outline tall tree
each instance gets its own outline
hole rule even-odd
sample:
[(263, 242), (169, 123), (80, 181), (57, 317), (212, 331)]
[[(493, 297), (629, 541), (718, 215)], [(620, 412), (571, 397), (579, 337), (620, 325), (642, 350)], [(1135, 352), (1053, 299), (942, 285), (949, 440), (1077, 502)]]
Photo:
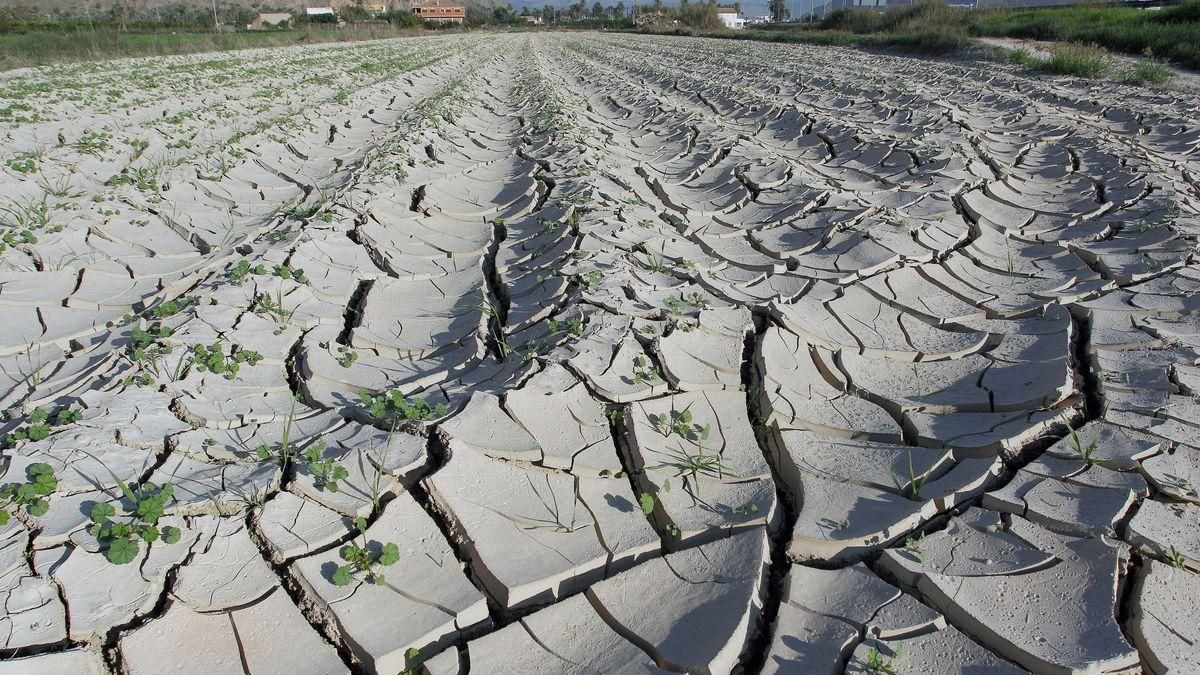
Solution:
[(786, 21), (790, 14), (786, 4), (786, 0), (770, 0), (769, 9), (772, 17), (772, 21), (777, 22)]

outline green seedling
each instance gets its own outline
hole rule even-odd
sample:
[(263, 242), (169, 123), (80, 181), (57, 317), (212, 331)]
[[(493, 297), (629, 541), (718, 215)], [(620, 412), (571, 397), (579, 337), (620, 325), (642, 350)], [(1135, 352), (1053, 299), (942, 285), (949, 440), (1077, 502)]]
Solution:
[(339, 346), (337, 359), (339, 364), (342, 368), (349, 368), (359, 359), (359, 354), (351, 348), (344, 346)]
[(1182, 570), (1186, 569), (1186, 560), (1182, 553), (1181, 553), (1172, 545), (1166, 553), (1167, 558), (1172, 567)]
[(244, 349), (231, 349), (227, 355), (222, 342), (218, 341), (209, 346), (201, 344), (192, 345), (192, 365), (200, 372), (211, 372), (222, 376), (229, 381), (236, 378), (242, 363), (255, 367), (264, 357), (256, 351)]
[(83, 413), (68, 408), (64, 408), (53, 414), (42, 408), (36, 408), (30, 414), (26, 424), (4, 437), (0, 447), (10, 447), (18, 441), (40, 441), (46, 439), (56, 427), (65, 426), (81, 419)]
[(921, 491), (929, 477), (928, 473), (920, 476), (916, 475), (913, 463), (911, 448), (907, 451), (908, 477), (907, 482), (903, 484), (893, 471), (892, 478), (897, 490), (901, 492), (907, 498), (913, 500), (921, 500)]
[(652, 515), (656, 505), (656, 499), (652, 494), (643, 492), (639, 494), (639, 504), (642, 511), (646, 516)]
[(656, 365), (650, 363), (648, 359), (643, 355), (639, 355), (633, 358), (633, 375), (635, 384), (651, 384), (656, 381), (662, 381), (662, 378)]
[(415, 398), (410, 401), (403, 393), (397, 390), (393, 390), (376, 396), (372, 396), (366, 392), (360, 392), (360, 400), (367, 409), (368, 415), (373, 419), (390, 422), (394, 424), (403, 421), (424, 421), (444, 417), (448, 412), (447, 405), (440, 403), (434, 405), (423, 399)]
[(156, 319), (163, 319), (173, 316), (188, 307), (197, 303), (199, 299), (197, 296), (186, 296), (178, 299), (165, 301), (147, 313), (148, 317)]
[(404, 671), (404, 675), (418, 675), (421, 671), (421, 666), (425, 660), (421, 656), (420, 650), (416, 648), (408, 648), (405, 653), (406, 660), (409, 665), (408, 669)]
[(583, 321), (581, 317), (574, 317), (564, 321), (560, 321), (553, 319), (548, 319), (549, 329), (552, 334), (557, 335), (565, 333), (575, 336), (579, 336), (583, 330)]
[(1070, 433), (1071, 437), (1070, 447), (1075, 453), (1078, 460), (1089, 466), (1102, 464), (1102, 460), (1095, 456), (1097, 448), (1098, 438), (1094, 438), (1085, 445), (1078, 433), (1075, 429), (1071, 429)]
[(386, 581), (381, 568), (393, 565), (399, 561), (400, 553), (396, 543), (388, 543), (373, 547), (365, 538), (366, 520), (360, 517), (356, 521), (356, 526), (363, 537), (360, 543), (351, 543), (341, 549), (339, 554), (345, 564), (338, 567), (331, 577), (335, 586), (347, 586), (360, 577), (369, 584), (381, 584)]
[(869, 672), (876, 673), (887, 673), (891, 674), (896, 672), (892, 664), (892, 660), (885, 657), (883, 653), (876, 648), (870, 648), (867, 653), (865, 663), (865, 667)]
[(309, 280), (302, 269), (298, 268), (293, 268), (287, 265), (275, 266), (274, 275), (286, 279), (293, 280), (299, 283), (308, 284)]
[[(722, 461), (719, 454), (704, 454), (703, 439), (698, 444), (698, 448), (695, 454), (689, 453), (680, 445), (677, 453), (673, 453), (673, 461), (667, 462), (649, 468), (654, 469), (673, 468), (691, 476), (691, 483), (694, 487), (694, 495), (698, 500), (701, 496), (701, 487), (699, 476), (704, 475), (720, 479), (726, 477), (737, 477)], [(664, 488), (669, 492), (669, 482)]]
[(674, 268), (674, 263), (666, 259), (663, 253), (656, 254), (648, 251), (644, 260), (639, 260), (645, 267), (651, 271), (659, 273), (666, 273)]
[(161, 538), (166, 544), (174, 544), (180, 540), (181, 532), (179, 528), (171, 526), (160, 529), (157, 524), (164, 514), (167, 506), (173, 499), (174, 486), (169, 483), (158, 486), (148, 483), (142, 485), (135, 491), (92, 454), (82, 451), (90, 457), (105, 467), (125, 498), (132, 506), (131, 511), (118, 515), (114, 506), (106, 501), (94, 505), (89, 513), (91, 524), (88, 530), (98, 541), (107, 560), (113, 564), (129, 564), (139, 555), (139, 539), (150, 545)]
[(236, 263), (233, 267), (226, 271), (225, 275), (228, 280), (239, 285), (243, 283), (247, 279), (250, 274), (261, 275), (266, 275), (268, 271), (265, 265), (261, 264), (252, 266), (248, 260), (243, 258)]
[(922, 548), (925, 537), (924, 532), (918, 537), (913, 537), (911, 536), (906, 539), (904, 546), (906, 550), (917, 554), (918, 560), (922, 563), (926, 563), (926, 555)]
[(321, 457), (326, 446), (322, 441), (307, 447), (304, 456), (308, 470), (313, 475), (315, 486), (320, 490), (335, 493), (339, 493), (339, 481), (344, 480), (350, 476), (346, 468), (336, 463), (334, 459)]
[(251, 302), (250, 309), (255, 314), (269, 316), (277, 323), (282, 325), (275, 331), (276, 335), (281, 334), (296, 312), (296, 308), (288, 309), (284, 307), (283, 300), (282, 288), (277, 288), (274, 296), (267, 293), (257, 293)]
[[(259, 461), (265, 461), (274, 457), (278, 462), (284, 473), (296, 459), (299, 452), (298, 448), (292, 443), (292, 431), (295, 421), (296, 400), (293, 398), (289, 413), (285, 423), (279, 448), (276, 450), (264, 443), (256, 447), (254, 451)], [(323, 448), (323, 442), (317, 442)]]
[(584, 273), (577, 273), (571, 276), (573, 281), (586, 289), (590, 289), (598, 284), (602, 277), (601, 271), (596, 270), (595, 270)]
[(57, 487), (58, 482), (51, 465), (44, 463), (32, 463), (26, 469), (26, 482), (6, 484), (0, 487), (0, 527), (7, 526), (12, 515), (22, 510), (27, 516), (40, 517), (46, 514), (49, 508), (49, 497)]
[(711, 424), (701, 426), (697, 423), (693, 423), (694, 418), (689, 406), (680, 412), (672, 410), (669, 414), (651, 415), (651, 420), (662, 435), (669, 437), (673, 434), (685, 439), (697, 438), (701, 441), (706, 441), (709, 437), (711, 430)]
[(692, 293), (686, 296), (681, 292), (678, 297), (670, 296), (664, 299), (664, 305), (668, 312), (676, 316), (680, 316), (694, 309), (704, 309), (710, 306), (710, 302), (706, 296), (698, 293)]

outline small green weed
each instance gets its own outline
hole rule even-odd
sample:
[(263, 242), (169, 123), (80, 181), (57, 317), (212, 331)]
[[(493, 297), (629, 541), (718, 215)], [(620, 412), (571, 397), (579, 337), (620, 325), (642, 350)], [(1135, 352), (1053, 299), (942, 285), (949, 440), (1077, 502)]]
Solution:
[(13, 514), (22, 509), (29, 516), (40, 517), (46, 514), (49, 508), (49, 497), (57, 487), (58, 482), (52, 467), (45, 463), (34, 463), (26, 467), (26, 482), (6, 484), (0, 488), (0, 527), (7, 526)]
[(400, 553), (397, 544), (390, 543), (374, 546), (365, 540), (366, 520), (360, 517), (355, 521), (360, 534), (364, 535), (360, 543), (351, 543), (341, 549), (339, 554), (345, 564), (338, 567), (331, 577), (335, 586), (347, 586), (361, 576), (367, 583), (380, 584), (386, 582), (381, 568), (391, 566), (399, 561)]

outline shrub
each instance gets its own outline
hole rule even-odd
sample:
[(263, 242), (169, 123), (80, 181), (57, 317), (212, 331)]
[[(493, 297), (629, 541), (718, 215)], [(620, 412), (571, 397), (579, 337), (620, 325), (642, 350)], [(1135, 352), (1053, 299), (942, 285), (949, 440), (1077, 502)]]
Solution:
[(1140, 61), (1131, 65), (1121, 73), (1120, 80), (1124, 84), (1162, 85), (1174, 78), (1174, 72), (1166, 66), (1156, 61)]
[(819, 23), (820, 29), (846, 31), (860, 34), (878, 31), (883, 21), (883, 14), (875, 11), (860, 9), (839, 9), (832, 12)]
[(1051, 50), (1051, 57), (1043, 61), (1035, 67), (1039, 70), (1054, 74), (1075, 76), (1089, 78), (1097, 77), (1107, 72), (1110, 66), (1107, 54), (1104, 50), (1093, 45), (1089, 46), (1081, 45), (1054, 46)]

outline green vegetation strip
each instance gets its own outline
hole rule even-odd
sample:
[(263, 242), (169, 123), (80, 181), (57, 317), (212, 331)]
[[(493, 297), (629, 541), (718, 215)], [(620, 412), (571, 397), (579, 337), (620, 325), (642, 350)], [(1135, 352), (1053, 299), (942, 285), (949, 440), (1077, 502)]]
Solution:
[[(1111, 51), (1154, 57), (1188, 68), (1200, 69), (1200, 0), (1188, 1), (1157, 11), (1115, 6), (1096, 6), (1018, 10), (976, 10), (950, 7), (941, 2), (926, 2), (884, 13), (860, 9), (837, 10), (816, 21), (765, 25), (761, 28), (731, 31), (678, 28), (669, 33), (706, 37), (847, 46), (888, 47), (915, 53), (941, 55), (979, 44), (977, 37), (1006, 37), (1091, 45)], [(1049, 64), (1025, 63), (1048, 72), (1093, 76), (1109, 70), (1096, 64), (1097, 51), (1076, 50), (1054, 55)], [(1164, 69), (1149, 61), (1121, 78), (1154, 83), (1166, 78)]]

